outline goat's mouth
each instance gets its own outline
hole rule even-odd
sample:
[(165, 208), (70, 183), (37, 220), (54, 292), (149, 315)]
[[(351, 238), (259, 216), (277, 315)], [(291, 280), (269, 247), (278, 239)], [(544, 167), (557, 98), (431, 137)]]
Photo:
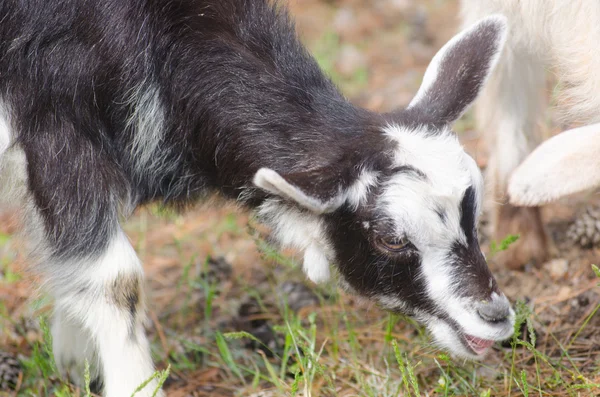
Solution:
[(452, 316), (449, 311), (440, 308), (428, 312), (408, 305), (402, 300), (387, 296), (375, 296), (378, 303), (385, 309), (415, 318), (419, 322), (425, 325), (432, 335), (435, 344), (457, 357), (475, 360), (481, 360), (495, 343), (510, 338), (513, 332), (514, 324), (514, 311), (509, 307), (507, 316), (503, 319), (490, 318), (486, 320), (473, 308), (464, 308)]
[(462, 346), (464, 351), (474, 359), (479, 359), (486, 355), (486, 354), (495, 343), (506, 340), (512, 335), (514, 322), (513, 319), (514, 315), (511, 315), (503, 321), (499, 321), (494, 323), (486, 323), (488, 330), (482, 329), (474, 324), (460, 324), (456, 321), (449, 318), (442, 319), (451, 329)]
[(489, 350), (498, 340), (494, 339), (489, 339), (480, 337), (470, 334), (463, 328), (453, 321), (448, 319), (445, 319), (448, 324), (465, 351), (473, 359), (479, 359), (486, 355)]
[(464, 346), (471, 350), (476, 356), (483, 356), (488, 350), (496, 341), (493, 340), (480, 338), (472, 335), (466, 334), (461, 334), (461, 340)]
[(509, 319), (506, 323), (486, 326), (486, 327), (472, 323), (461, 323), (446, 316), (423, 316), (428, 329), (431, 333), (436, 344), (456, 357), (474, 360), (482, 360), (496, 342), (504, 340), (508, 338), (512, 335), (513, 322)]

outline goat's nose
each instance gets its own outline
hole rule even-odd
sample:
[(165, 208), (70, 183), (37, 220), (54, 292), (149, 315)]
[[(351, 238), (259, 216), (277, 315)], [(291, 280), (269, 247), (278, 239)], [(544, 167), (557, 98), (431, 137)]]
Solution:
[(491, 299), (488, 301), (481, 302), (477, 307), (477, 312), (480, 317), (485, 321), (493, 323), (497, 323), (505, 321), (510, 315), (511, 311), (510, 303), (509, 302), (505, 295), (499, 295), (493, 292)]

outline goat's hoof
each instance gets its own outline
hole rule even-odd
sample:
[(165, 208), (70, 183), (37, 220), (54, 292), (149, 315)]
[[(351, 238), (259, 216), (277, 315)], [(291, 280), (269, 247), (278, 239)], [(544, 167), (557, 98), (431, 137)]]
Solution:
[(519, 239), (506, 250), (498, 253), (494, 261), (499, 264), (510, 269), (522, 269), (529, 264), (539, 267), (548, 259), (548, 242), (546, 233), (543, 226), (539, 207), (517, 207), (507, 204), (498, 208), (498, 214), (495, 233), (495, 237), (497, 241), (501, 241), (509, 235), (520, 235)]
[[(85, 372), (85, 361), (82, 362), (73, 358), (67, 360), (56, 357), (56, 363), (59, 371), (63, 379), (67, 380), (74, 385), (82, 389), (86, 387)], [(103, 378), (92, 368), (90, 368), (91, 375), (90, 384), (90, 391), (95, 394), (100, 395), (103, 387)]]

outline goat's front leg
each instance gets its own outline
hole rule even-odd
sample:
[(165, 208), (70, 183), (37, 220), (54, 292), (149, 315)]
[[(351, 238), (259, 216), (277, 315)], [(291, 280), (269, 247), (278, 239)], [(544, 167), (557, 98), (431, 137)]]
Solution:
[[(27, 219), (30, 223), (26, 229), (32, 242), (40, 245), (32, 247), (40, 262), (38, 269), (44, 278), (47, 290), (54, 299), (56, 312), (53, 322), (55, 356), (62, 370), (71, 370), (73, 378), (83, 379), (81, 372), (87, 359), (94, 375), (101, 376), (104, 397), (127, 397), (132, 395), (135, 389), (152, 376), (154, 371), (148, 341), (144, 333), (143, 270), (135, 252), (119, 224), (119, 206), (127, 200), (126, 182), (118, 165), (96, 144), (88, 138), (92, 132), (82, 133), (76, 130), (75, 126), (82, 123), (67, 122), (55, 125), (61, 119), (51, 115), (40, 114), (38, 119), (48, 121), (35, 135), (35, 139), (24, 140), (21, 145), (26, 156), (28, 196)], [(157, 382), (150, 382), (136, 397), (151, 397)]]
[(97, 350), (96, 345), (91, 335), (83, 326), (79, 320), (73, 318), (69, 318), (69, 311), (65, 310), (60, 307), (56, 307), (52, 321), (52, 325), (51, 330), (53, 342), (53, 350), (56, 363), (61, 374), (69, 379), (74, 383), (81, 386), (85, 386), (85, 379), (84, 377), (86, 360), (89, 365), (91, 382), (90, 386), (93, 392), (100, 392), (102, 379), (101, 369), (98, 362)]
[(540, 265), (547, 257), (547, 239), (538, 207), (515, 207), (508, 203), (507, 189), (508, 181), (513, 171), (540, 142), (537, 119), (541, 113), (543, 101), (540, 95), (545, 81), (543, 67), (527, 49), (520, 49), (513, 43), (508, 45), (501, 57), (497, 68), (480, 99), (477, 108), (477, 117), (480, 130), (485, 132), (487, 143), (490, 150), (490, 158), (487, 174), (491, 189), (492, 234), (494, 239), (500, 241), (509, 234), (518, 234), (522, 237), (508, 250), (499, 254), (497, 260), (510, 268), (519, 268), (529, 263)]
[[(50, 277), (50, 285), (56, 301), (56, 310), (53, 325), (55, 355), (60, 369), (68, 372), (72, 379), (81, 381), (86, 358), (92, 368), (92, 374), (102, 380), (104, 390), (103, 395), (109, 397), (131, 396), (136, 388), (153, 375), (154, 370), (148, 342), (143, 329), (144, 312), (143, 295), (143, 272), (137, 256), (124, 233), (119, 229), (112, 237), (104, 252), (100, 253), (93, 259), (80, 259), (75, 263), (53, 263), (49, 268), (52, 274), (52, 267), (74, 266), (72, 275), (56, 270), (54, 277)], [(153, 381), (135, 396), (152, 396), (157, 384)]]

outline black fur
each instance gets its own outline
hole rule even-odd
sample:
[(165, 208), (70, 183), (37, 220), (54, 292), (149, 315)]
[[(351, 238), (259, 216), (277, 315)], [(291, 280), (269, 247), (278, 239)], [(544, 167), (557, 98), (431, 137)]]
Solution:
[(475, 191), (473, 187), (469, 187), (466, 191), (461, 202), (461, 228), (466, 237), (466, 245), (456, 241), (452, 248), (449, 260), (454, 263), (453, 270), (457, 279), (462, 281), (457, 287), (459, 294), (466, 297), (473, 297), (478, 300), (485, 301), (489, 297), (492, 292), (500, 293), (497, 283), (490, 271), (485, 258), (482, 253), (479, 244), (477, 230), (476, 218), (477, 208), (476, 204)]
[(409, 249), (404, 252), (391, 255), (377, 249), (372, 241), (379, 235), (393, 236), (392, 228), (387, 225), (384, 218), (367, 230), (362, 225), (363, 221), (370, 220), (377, 217), (376, 210), (371, 206), (367, 206), (361, 211), (355, 212), (345, 208), (327, 217), (328, 235), (332, 236), (332, 243), (338, 256), (338, 267), (347, 282), (360, 294), (371, 298), (384, 295), (401, 298), (407, 305), (403, 310), (404, 314), (410, 315), (415, 308), (430, 314), (438, 313), (435, 306), (426, 294), (425, 281), (422, 277), (418, 277), (421, 271), (421, 257), (418, 251), (414, 249)]
[(477, 236), (476, 213), (477, 212), (475, 190), (471, 185), (466, 191), (461, 202), (461, 219), (460, 224), (463, 231), (467, 239), (468, 244), (470, 244), (477, 240)]
[[(255, 172), (263, 166), (288, 174), (325, 169), (326, 183), (347, 184), (364, 162), (371, 162), (390, 145), (376, 132), (383, 122), (380, 116), (356, 108), (346, 101), (300, 44), (284, 8), (262, 0), (144, 1), (101, 0), (94, 2), (56, 0), (51, 2), (6, 0), (0, 4), (0, 95), (10, 110), (12, 123), (28, 159), (29, 187), (45, 221), (49, 238), (56, 254), (67, 257), (102, 251), (116, 223), (118, 203), (134, 206), (155, 200), (181, 206), (205, 194), (210, 188), (235, 199), (248, 187)], [(165, 105), (165, 132), (159, 148), (160, 167), (138, 171), (137, 158), (131, 155), (134, 134), (145, 134), (126, 122), (136, 111), (131, 102), (132, 92), (150, 82), (159, 88), (161, 102)], [(258, 190), (247, 197), (250, 205), (257, 205), (265, 196)]]

